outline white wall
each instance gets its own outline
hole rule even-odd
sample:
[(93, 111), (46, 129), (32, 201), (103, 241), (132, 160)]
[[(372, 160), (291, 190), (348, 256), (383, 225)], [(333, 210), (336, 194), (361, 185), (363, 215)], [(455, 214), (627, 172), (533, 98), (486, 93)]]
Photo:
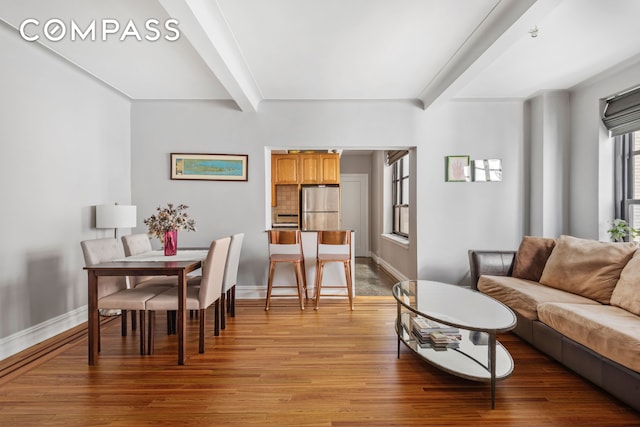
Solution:
[[(416, 202), (412, 209), (413, 221), (409, 248), (404, 252), (385, 248), (377, 233), (382, 231), (380, 212), (373, 213), (371, 248), (406, 276), (462, 282), (468, 271), (467, 248), (515, 248), (522, 237), (522, 188), (523, 116), (521, 103), (451, 103), (437, 109), (424, 111), (412, 103), (399, 101), (369, 102), (262, 102), (258, 113), (240, 113), (231, 103), (135, 101), (132, 110), (132, 198), (138, 207), (139, 223), (138, 231), (145, 231), (140, 220), (151, 214), (157, 205), (169, 202), (189, 204), (198, 226), (198, 233), (180, 233), (180, 245), (191, 246), (203, 245), (214, 238), (240, 231), (246, 232), (238, 279), (239, 286), (263, 286), (266, 282), (267, 255), (265, 221), (265, 148), (381, 148), (414, 146), (412, 191)], [(249, 182), (222, 182), (170, 181), (169, 176), (169, 156), (171, 152), (236, 153), (249, 154)], [(467, 153), (474, 158), (503, 158), (505, 181), (498, 183), (444, 183), (444, 156)], [(385, 184), (380, 178), (381, 171), (372, 167), (372, 189)], [(379, 209), (383, 199), (373, 196), (372, 209)], [(383, 156), (373, 154), (374, 161)]]
[[(417, 241), (418, 277), (460, 283), (468, 283), (468, 249), (516, 249), (524, 233), (524, 195), (522, 190), (524, 183), (523, 105), (519, 102), (452, 102), (427, 113), (421, 123), (417, 153), (417, 217), (418, 237)], [(502, 158), (503, 178), (502, 182), (444, 182), (444, 157), (450, 155), (470, 155), (472, 159)]]
[[(268, 201), (265, 196), (265, 165), (267, 161), (265, 147), (278, 148), (382, 148), (404, 146), (415, 139), (416, 119), (425, 113), (410, 102), (262, 102), (258, 114), (239, 112), (231, 103), (217, 102), (173, 102), (139, 101), (133, 104), (132, 129), (132, 196), (137, 207), (140, 220), (151, 214), (157, 205), (169, 202), (188, 204), (197, 223), (198, 233), (180, 232), (179, 245), (193, 246), (204, 245), (213, 238), (244, 230), (245, 236), (238, 280), (239, 285), (262, 286), (266, 283), (267, 253), (265, 212)], [(248, 182), (216, 182), (170, 181), (169, 176), (169, 152), (201, 152), (202, 153), (240, 153), (249, 155)], [(415, 272), (415, 257), (412, 266)]]
[(552, 91), (542, 93), (529, 101), (530, 145), (528, 164), (530, 173), (528, 177), (531, 190), (529, 202), (530, 213), (529, 217), (531, 222), (525, 225), (526, 233), (536, 236), (541, 236), (554, 238), (568, 232), (569, 178), (569, 171), (570, 123), (569, 119), (570, 111), (569, 93), (565, 91)]
[(0, 183), (2, 242), (0, 249), (0, 359), (86, 320), (87, 281), (80, 244), (83, 239), (112, 235), (113, 231), (93, 229), (92, 205), (117, 202), (128, 203), (130, 198), (130, 105), (128, 101), (38, 44), (23, 41), (14, 30), (0, 23), (0, 48), (3, 58), (0, 70)]
[(585, 238), (609, 240), (607, 232), (608, 223), (614, 216), (613, 161), (613, 144), (600, 118), (600, 100), (640, 85), (640, 63), (637, 58), (634, 62), (618, 66), (598, 78), (585, 82), (571, 91), (571, 121), (570, 196), (569, 214), (570, 234)]

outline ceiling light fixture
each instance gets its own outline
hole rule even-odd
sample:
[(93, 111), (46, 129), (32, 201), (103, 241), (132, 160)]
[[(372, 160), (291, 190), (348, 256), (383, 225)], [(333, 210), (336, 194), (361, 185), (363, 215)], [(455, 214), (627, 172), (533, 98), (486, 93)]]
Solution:
[(529, 33), (532, 38), (534, 38), (538, 37), (538, 30), (537, 25), (533, 25), (535, 26), (529, 30)]

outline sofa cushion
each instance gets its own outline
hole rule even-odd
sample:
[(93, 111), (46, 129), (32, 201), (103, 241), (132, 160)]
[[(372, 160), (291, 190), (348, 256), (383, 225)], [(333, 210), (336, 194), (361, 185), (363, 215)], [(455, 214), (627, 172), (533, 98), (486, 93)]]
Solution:
[(540, 279), (541, 284), (570, 292), (593, 299), (607, 305), (623, 268), (631, 258), (637, 247), (636, 243), (611, 243), (577, 238), (563, 235), (558, 240), (546, 264)]
[(636, 250), (633, 257), (626, 265), (621, 272), (620, 277), (613, 291), (611, 298), (611, 304), (625, 309), (635, 314), (640, 316), (640, 250)]
[(539, 281), (546, 263), (555, 245), (555, 239), (529, 236), (525, 236), (521, 242), (515, 257), (512, 275), (514, 277), (534, 281)]
[(587, 298), (563, 291), (542, 285), (536, 282), (526, 280), (507, 276), (492, 276), (482, 275), (478, 282), (478, 289), (484, 293), (505, 304), (524, 317), (531, 320), (538, 320), (538, 315), (536, 307), (540, 304), (546, 302), (566, 302), (599, 305), (596, 301)]
[(640, 317), (621, 308), (607, 305), (595, 305), (564, 303), (543, 303), (538, 306), (538, 314), (541, 321), (567, 337), (624, 366), (635, 371), (640, 371)]

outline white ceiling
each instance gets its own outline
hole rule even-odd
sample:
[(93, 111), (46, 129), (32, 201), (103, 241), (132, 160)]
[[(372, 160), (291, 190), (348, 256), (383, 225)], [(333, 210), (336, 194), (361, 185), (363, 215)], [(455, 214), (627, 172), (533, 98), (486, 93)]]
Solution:
[[(58, 17), (69, 27), (72, 20), (82, 28), (93, 20), (116, 19), (123, 27), (131, 19), (144, 36), (146, 19), (154, 18), (162, 22), (171, 17), (179, 21), (180, 38), (173, 42), (162, 39), (153, 42), (129, 37), (120, 42), (118, 34), (102, 42), (99, 28), (97, 41), (63, 39), (54, 43), (42, 37), (37, 41), (132, 99), (197, 99), (234, 100), (242, 111), (257, 111), (261, 100), (409, 99), (422, 101), (425, 108), (437, 99), (462, 98), (508, 98), (525, 99), (543, 90), (567, 89), (619, 63), (640, 58), (637, 30), (640, 19), (640, 0), (241, 0), (0, 0), (0, 20), (17, 29), (26, 18), (37, 18), (41, 25), (26, 28), (36, 35), (48, 20)], [(528, 30), (538, 27), (538, 37), (531, 38)]]

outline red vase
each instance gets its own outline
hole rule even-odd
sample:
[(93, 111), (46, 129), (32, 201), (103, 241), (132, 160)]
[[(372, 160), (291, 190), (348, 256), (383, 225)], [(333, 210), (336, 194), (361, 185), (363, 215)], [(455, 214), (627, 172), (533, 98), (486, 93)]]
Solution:
[(177, 234), (178, 230), (166, 231), (164, 237), (164, 256), (171, 256), (176, 255), (177, 251)]

